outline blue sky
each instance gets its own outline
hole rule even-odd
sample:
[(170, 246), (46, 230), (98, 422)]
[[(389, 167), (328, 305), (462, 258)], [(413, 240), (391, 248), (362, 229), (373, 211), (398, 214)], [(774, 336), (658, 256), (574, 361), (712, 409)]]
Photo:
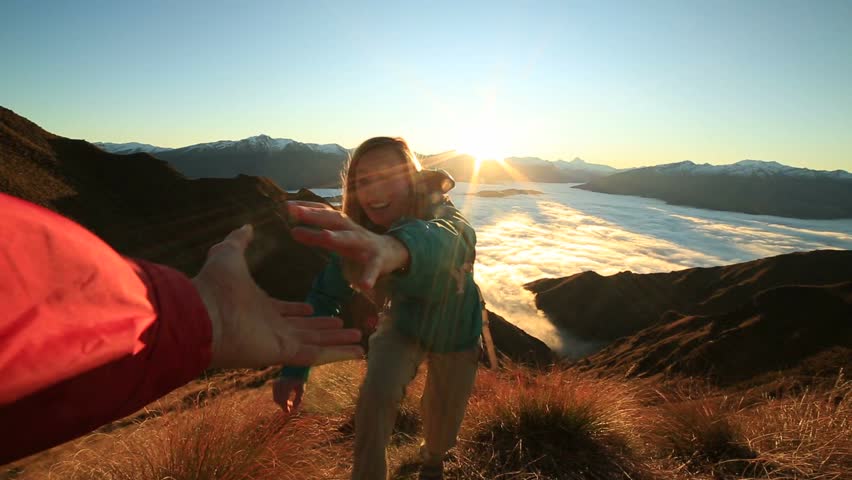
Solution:
[(222, 139), (237, 139), (261, 133), (315, 143), (340, 143), (348, 148), (373, 135), (405, 135), (419, 152), (434, 153), (454, 148), (495, 155), (531, 155), (553, 160), (577, 157), (621, 167), (689, 160), (719, 164), (752, 158), (820, 169), (852, 168), (852, 1), (828, 1), (454, 2), (412, 2), (150, 1), (146, 2), (5, 0), (0, 5), (0, 103), (57, 134), (94, 141), (136, 141), (172, 147)]

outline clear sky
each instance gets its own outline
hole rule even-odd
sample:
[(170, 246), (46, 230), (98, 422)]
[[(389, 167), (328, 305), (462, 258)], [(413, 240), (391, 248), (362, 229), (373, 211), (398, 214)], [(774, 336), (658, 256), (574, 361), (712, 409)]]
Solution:
[(852, 0), (686, 1), (423, 2), (317, 1), (79, 1), (1, 0), (0, 5), (0, 103), (57, 134), (91, 141), (140, 142), (172, 147), (259, 134), (353, 147), (372, 135), (403, 135), (423, 154), (457, 148), (506, 156), (537, 156), (551, 160), (577, 157), (622, 168), (686, 160), (722, 164), (750, 158), (820, 169), (852, 168)]

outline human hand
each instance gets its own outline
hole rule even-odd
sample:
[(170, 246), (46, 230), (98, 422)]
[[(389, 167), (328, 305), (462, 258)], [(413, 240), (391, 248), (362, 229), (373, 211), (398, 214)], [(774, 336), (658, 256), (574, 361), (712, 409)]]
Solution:
[(282, 301), (273, 298), (260, 289), (251, 276), (245, 260), (245, 250), (253, 237), (253, 230), (250, 224), (232, 232), (221, 242), (210, 248), (207, 260), (198, 275), (192, 280), (206, 307), (212, 323), (213, 338), (211, 368), (251, 368), (278, 364), (308, 366), (363, 357), (363, 349), (357, 344), (362, 334), (356, 329), (342, 329), (342, 320), (331, 317), (310, 317), (313, 308), (308, 304)]
[(288, 202), (288, 215), (299, 223), (319, 228), (295, 226), (291, 231), (292, 237), (303, 244), (324, 248), (335, 252), (363, 266), (358, 278), (352, 279), (353, 287), (359, 290), (371, 290), (380, 276), (405, 267), (411, 259), (408, 250), (402, 243), (392, 237), (373, 233), (353, 221), (343, 213), (329, 208), (322, 204), (313, 205), (309, 202)]
[[(272, 389), (273, 393), (273, 399), (282, 409), (286, 414), (298, 412), (305, 390), (305, 381), (300, 378), (279, 377), (273, 383)], [(293, 399), (291, 401), (291, 395), (293, 395)]]

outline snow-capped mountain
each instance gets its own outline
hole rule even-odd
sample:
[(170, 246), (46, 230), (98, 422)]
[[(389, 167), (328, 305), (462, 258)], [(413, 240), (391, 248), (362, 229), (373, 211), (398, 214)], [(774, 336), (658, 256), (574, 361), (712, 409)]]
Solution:
[(620, 170), (607, 165), (590, 163), (576, 156), (572, 161), (557, 160), (555, 163), (558, 168), (565, 170), (584, 170), (604, 174), (610, 174), (618, 172)]
[(696, 164), (690, 161), (634, 169), (593, 180), (577, 188), (605, 193), (642, 196), (660, 199), (673, 204), (746, 213), (801, 218), (826, 219), (852, 218), (852, 174), (843, 170), (821, 171), (793, 167), (774, 162), (744, 160), (730, 165)]
[(732, 164), (726, 165), (697, 164), (689, 160), (680, 162), (649, 167), (644, 167), (662, 173), (670, 173), (704, 175), (722, 175), (767, 177), (779, 175), (804, 178), (830, 178), (852, 180), (852, 174), (843, 170), (825, 171), (788, 166), (774, 161), (744, 160)]
[(122, 154), (128, 154), (142, 152), (153, 154), (175, 150), (200, 152), (209, 151), (219, 151), (229, 149), (258, 152), (275, 152), (284, 150), (289, 145), (293, 144), (302, 146), (320, 153), (335, 154), (348, 152), (345, 148), (337, 144), (325, 144), (303, 143), (285, 138), (273, 138), (265, 134), (261, 134), (240, 140), (223, 140), (196, 144), (178, 148), (169, 148), (134, 142), (126, 143), (94, 142), (98, 147), (111, 153)]
[(268, 177), (284, 188), (335, 186), (339, 183), (340, 172), (348, 157), (348, 150), (336, 144), (321, 144), (302, 143), (288, 138), (273, 138), (267, 135), (259, 135), (239, 140), (224, 140), (187, 146), (155, 154), (157, 158), (164, 160), (189, 178), (230, 178), (241, 174)]
[(153, 154), (171, 150), (171, 148), (154, 146), (153, 145), (135, 142), (126, 143), (94, 142), (93, 144), (105, 151), (111, 153), (125, 155), (144, 152), (145, 153)]
[(509, 157), (505, 161), (516, 166), (538, 166), (540, 167), (552, 165), (561, 170), (581, 171), (592, 172), (602, 174), (612, 174), (621, 170), (607, 165), (589, 163), (582, 159), (577, 157), (570, 161), (561, 160), (551, 161), (535, 157)]
[(240, 140), (224, 140), (206, 143), (194, 144), (180, 149), (190, 151), (221, 150), (234, 148), (239, 149), (255, 151), (281, 151), (294, 140), (281, 138), (274, 139), (266, 135), (263, 134), (251, 137)]

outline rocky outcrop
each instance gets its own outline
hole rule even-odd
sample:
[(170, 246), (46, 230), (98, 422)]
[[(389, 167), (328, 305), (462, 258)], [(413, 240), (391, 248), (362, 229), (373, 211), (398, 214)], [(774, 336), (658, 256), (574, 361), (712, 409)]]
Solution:
[(526, 332), (490, 310), (488, 312), (491, 334), (498, 354), (504, 356), (516, 363), (534, 366), (547, 366), (556, 362), (557, 358), (554, 352), (542, 341), (526, 333)]

